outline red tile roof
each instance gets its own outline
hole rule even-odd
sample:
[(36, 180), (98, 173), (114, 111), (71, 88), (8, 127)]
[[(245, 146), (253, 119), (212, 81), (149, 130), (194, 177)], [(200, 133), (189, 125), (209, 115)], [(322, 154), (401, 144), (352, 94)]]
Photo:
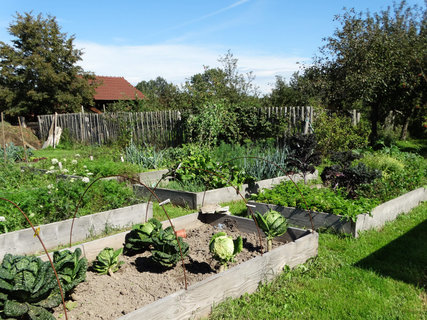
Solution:
[(96, 79), (92, 81), (97, 83), (98, 85), (95, 90), (94, 100), (135, 100), (137, 97), (143, 100), (144, 96), (140, 91), (134, 87), (127, 81), (122, 77), (96, 76)]

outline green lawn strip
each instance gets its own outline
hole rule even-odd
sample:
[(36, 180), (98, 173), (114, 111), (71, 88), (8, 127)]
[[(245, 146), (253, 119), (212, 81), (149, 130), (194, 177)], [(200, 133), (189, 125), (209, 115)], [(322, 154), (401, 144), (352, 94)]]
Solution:
[[(197, 210), (187, 208), (179, 207), (169, 203), (163, 206), (171, 219), (197, 212)], [(154, 202), (153, 207), (153, 217), (160, 221), (168, 220), (167, 219), (167, 217), (163, 209), (159, 206), (158, 202)]]
[(424, 203), (407, 215), (400, 216), (395, 222), (387, 224), (381, 231), (366, 231), (357, 239), (325, 233), (319, 236), (319, 255), (305, 264), (290, 271), (285, 271), (272, 283), (260, 287), (256, 293), (232, 300), (228, 300), (214, 308), (211, 319), (427, 319), (426, 275), (427, 257), (425, 249), (427, 241), (427, 203)]

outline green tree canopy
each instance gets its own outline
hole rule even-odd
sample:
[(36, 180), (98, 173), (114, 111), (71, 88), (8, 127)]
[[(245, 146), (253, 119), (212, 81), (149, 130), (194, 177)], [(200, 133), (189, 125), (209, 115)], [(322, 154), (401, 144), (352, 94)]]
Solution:
[(31, 12), (22, 14), (17, 13), (15, 21), (9, 25), (8, 31), (14, 38), (10, 45), (0, 41), (0, 109), (9, 115), (31, 115), (58, 112), (75, 111), (82, 105), (89, 105), (93, 103), (93, 90), (87, 80), (93, 76), (75, 64), (81, 59), (82, 51), (73, 47), (74, 36), (68, 37), (66, 33), (61, 33), (60, 28), (56, 21), (55, 17), (49, 16), (45, 18), (40, 14), (35, 18)]
[(205, 66), (203, 73), (193, 75), (185, 84), (184, 91), (188, 96), (188, 100), (195, 106), (202, 106), (209, 103), (217, 103), (219, 102), (233, 105), (238, 104), (244, 104), (253, 105), (259, 103), (257, 88), (253, 83), (255, 77), (251, 71), (245, 74), (240, 73), (238, 69), (238, 59), (234, 57), (232, 53), (228, 50), (227, 54), (217, 60), (222, 64), (222, 67), (212, 68)]
[(182, 100), (183, 100), (183, 96), (178, 87), (171, 83), (169, 83), (162, 77), (158, 76), (156, 79), (147, 81), (142, 81), (137, 84), (136, 88), (142, 92), (146, 96), (143, 100), (144, 106), (147, 110), (163, 110), (180, 109), (184, 109), (185, 105)]
[(371, 142), (376, 141), (378, 125), (382, 123), (390, 112), (395, 112), (398, 123), (402, 125), (402, 137), (406, 135), (405, 129), (410, 118), (414, 116), (415, 110), (426, 103), (426, 80), (427, 56), (426, 15), (425, 10), (416, 6), (410, 7), (403, 0), (400, 4), (396, 4), (378, 13), (356, 13), (353, 9), (335, 17), (340, 24), (333, 36), (329, 37), (325, 46), (321, 48), (321, 55), (315, 59), (314, 65), (306, 69), (304, 75), (309, 81), (311, 91), (316, 93), (328, 107), (336, 110), (346, 108), (352, 108), (356, 106), (363, 108), (368, 114), (372, 125)]

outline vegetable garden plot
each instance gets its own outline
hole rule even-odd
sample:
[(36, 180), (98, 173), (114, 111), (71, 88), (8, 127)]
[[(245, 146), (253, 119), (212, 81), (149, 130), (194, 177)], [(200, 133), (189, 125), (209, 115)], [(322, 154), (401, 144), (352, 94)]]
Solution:
[[(294, 174), (289, 177), (288, 176), (284, 176), (258, 181), (254, 183), (254, 185), (243, 184), (238, 188), (240, 193), (236, 192), (236, 188), (232, 187), (227, 187), (204, 191), (206, 192), (191, 192), (167, 189), (165, 188), (156, 188), (155, 191), (160, 200), (163, 201), (169, 198), (173, 204), (179, 206), (188, 207), (191, 209), (195, 209), (199, 208), (205, 204), (218, 204), (222, 202), (227, 202), (239, 200), (242, 200), (242, 196), (247, 198), (250, 194), (255, 193), (262, 189), (268, 189), (278, 184), (282, 181), (286, 181), (291, 179), (296, 182), (302, 180), (302, 175), (298, 174)], [(150, 194), (148, 190), (144, 187), (139, 185), (133, 185), (135, 194), (138, 196), (149, 196)], [(309, 180), (317, 178), (317, 171), (313, 174), (307, 174), (306, 179)]]
[[(427, 201), (427, 189), (423, 188), (419, 188), (396, 198), (379, 205), (372, 210), (371, 214), (361, 214), (357, 215), (355, 221), (353, 221), (343, 216), (329, 213), (317, 212), (311, 212), (313, 222), (315, 229), (329, 228), (341, 233), (347, 233), (357, 237), (359, 232), (370, 229), (382, 227), (388, 221), (392, 221), (400, 214), (409, 212), (413, 208), (420, 204), (423, 201)], [(292, 225), (302, 227), (311, 228), (311, 224), (309, 212), (305, 210), (296, 208), (279, 206), (280, 205), (260, 203), (251, 201), (248, 204), (256, 206), (251, 210), (263, 213), (272, 210), (280, 212), (288, 221)]]
[[(237, 297), (246, 292), (254, 292), (261, 282), (269, 281), (287, 265), (294, 267), (317, 254), (318, 236), (315, 232), (293, 228), (289, 228), (286, 234), (276, 239), (273, 250), (262, 255), (258, 251), (258, 238), (254, 222), (250, 219), (220, 215), (206, 215), (192, 214), (171, 220), (176, 229), (186, 228), (187, 234), (186, 240), (190, 247), (185, 263), (189, 285), (188, 290), (184, 289), (183, 275), (181, 263), (170, 269), (163, 269), (154, 264), (147, 252), (129, 257), (121, 257), (125, 262), (121, 269), (111, 277), (88, 272), (86, 282), (79, 285), (72, 296), (78, 305), (68, 313), (71, 319), (185, 319), (207, 315), (214, 303), (218, 303), (228, 297)], [(222, 230), (234, 238), (239, 236), (243, 238), (243, 251), (236, 256), (238, 262), (231, 265), (227, 271), (217, 273), (218, 266), (209, 253), (209, 240), (212, 234)], [(55, 315), (59, 316), (62, 309), (58, 308)], [(167, 220), (163, 225), (168, 226)], [(102, 246), (108, 245), (104, 241)]]

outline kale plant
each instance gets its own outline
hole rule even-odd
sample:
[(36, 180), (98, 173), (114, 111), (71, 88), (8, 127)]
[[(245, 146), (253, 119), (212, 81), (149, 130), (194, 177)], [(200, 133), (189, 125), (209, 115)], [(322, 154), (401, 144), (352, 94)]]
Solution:
[(306, 183), (306, 175), (309, 173), (314, 173), (316, 169), (315, 167), (321, 163), (321, 154), (316, 150), (317, 146), (316, 138), (314, 134), (304, 135), (298, 134), (289, 137), (286, 141), (287, 146), (290, 151), (288, 158), (288, 165), (292, 167), (301, 172), (304, 178), (304, 182)]
[(357, 190), (362, 185), (371, 183), (376, 179), (381, 177), (381, 171), (369, 168), (363, 163), (360, 162), (356, 165), (351, 166), (353, 161), (360, 157), (350, 151), (348, 152), (341, 152), (333, 154), (331, 160), (338, 163), (328, 167), (325, 167), (321, 175), (321, 178), (324, 184), (335, 189), (340, 188), (344, 188), (348, 194), (349, 198), (357, 198)]

